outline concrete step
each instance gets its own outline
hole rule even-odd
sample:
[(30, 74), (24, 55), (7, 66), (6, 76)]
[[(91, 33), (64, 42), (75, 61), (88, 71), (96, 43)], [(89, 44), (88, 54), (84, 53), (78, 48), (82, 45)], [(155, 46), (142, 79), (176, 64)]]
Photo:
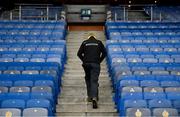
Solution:
[[(99, 83), (99, 90), (112, 90), (112, 87), (111, 86), (113, 85), (109, 84), (104, 84), (100, 82)], [(83, 88), (86, 88), (86, 86), (85, 82), (81, 84), (71, 84), (73, 85), (67, 84), (62, 84), (62, 87), (79, 87), (79, 86)]]
[[(80, 64), (79, 67), (70, 67), (65, 66), (65, 70), (68, 70), (66, 71), (71, 70), (77, 70), (77, 69), (78, 68), (78, 70), (82, 71), (84, 71), (84, 70), (81, 66)], [(101, 72), (104, 71), (108, 71), (107, 68), (101, 68)], [(108, 72), (107, 73), (108, 75)]]
[[(82, 65), (83, 62), (76, 56), (70, 57), (72, 58), (68, 57), (67, 61), (65, 62), (67, 62), (66, 64), (68, 67), (68, 65), (72, 67), (73, 64), (73, 66), (76, 65)], [(99, 65), (102, 67), (108, 68), (107, 67), (107, 62), (105, 60)]]
[(61, 113), (56, 113), (56, 116), (63, 117), (73, 117), (71, 116), (76, 117), (118, 117), (118, 114), (115, 112), (59, 112)]
[[(77, 37), (79, 41), (81, 39), (84, 40), (88, 39), (88, 35), (84, 35), (83, 33), (83, 35), (79, 34), (80, 35), (76, 34), (72, 34), (67, 36), (69, 37), (66, 39), (72, 40), (77, 40)], [(98, 38), (96, 39), (103, 40), (105, 39), (105, 35), (103, 34), (98, 34), (96, 37)], [(76, 36), (76, 39), (75, 38)]]
[[(80, 78), (84, 78), (84, 74), (66, 74), (62, 75), (65, 77), (69, 77)], [(99, 74), (101, 75), (98, 77), (103, 77), (108, 78), (109, 77), (108, 74)]]
[[(79, 61), (75, 62), (70, 62), (66, 64), (65, 68), (76, 68), (76, 69), (80, 67), (84, 68), (82, 66), (82, 62), (77, 62)], [(104, 63), (100, 65), (101, 70), (104, 69), (102, 70), (106, 69), (107, 71), (107, 65)]]
[[(85, 74), (71, 73), (67, 74), (65, 74), (62, 76), (66, 78), (69, 77), (80, 78), (84, 78), (85, 76)], [(99, 78), (102, 78), (100, 77), (104, 78), (108, 78), (109, 76), (107, 74), (101, 73), (100, 74)]]
[[(69, 34), (67, 37), (67, 39), (72, 40), (77, 40), (84, 39), (84, 40), (88, 38), (89, 35), (79, 34)], [(97, 37), (97, 39), (101, 40), (105, 40), (106, 39), (105, 36), (106, 38), (105, 34), (99, 34), (95, 37)], [(75, 38), (76, 37), (78, 38)]]
[[(74, 82), (76, 82), (72, 84), (78, 84), (78, 85), (83, 83), (84, 77), (83, 78), (79, 80), (80, 79), (69, 79), (66, 77), (62, 77), (62, 82), (68, 85), (68, 84), (71, 85), (73, 81)], [(105, 78), (99, 77), (99, 81), (97, 82), (104, 84), (111, 84), (111, 81), (110, 80), (112, 79), (108, 78), (103, 77)]]
[[(64, 85), (68, 85), (79, 84), (77, 85), (84, 83), (84, 78), (79, 80), (80, 79), (66, 79), (66, 77), (62, 77), (62, 83), (66, 84)], [(102, 79), (103, 78), (99, 77), (99, 81), (98, 82), (102, 84), (111, 84), (110, 78), (104, 79), (106, 78)], [(73, 82), (74, 82), (74, 83), (73, 84)]]
[[(64, 79), (69, 80), (84, 80), (84, 77), (62, 77), (63, 81)], [(104, 77), (100, 76), (99, 79), (99, 80), (102, 79), (100, 80), (104, 79), (102, 80), (111, 79), (108, 77)]]
[(97, 113), (102, 112), (107, 112), (105, 113), (110, 112), (116, 112), (116, 108), (115, 110), (114, 105), (110, 104), (111, 105), (107, 104), (98, 104), (98, 109), (93, 109), (91, 104), (60, 104), (62, 105), (58, 105), (57, 104), (56, 109), (57, 107), (56, 112), (97, 112), (95, 113), (99, 112)]
[[(87, 102), (87, 98), (85, 97), (77, 97), (79, 98), (71, 97), (65, 97), (63, 98), (59, 98), (58, 103), (59, 105), (64, 104), (91, 104), (91, 102)], [(99, 104), (107, 104), (112, 105), (115, 103), (113, 102), (111, 97), (107, 98), (108, 97), (100, 97), (98, 103)]]
[[(65, 75), (66, 73), (69, 74), (84, 74), (84, 70), (82, 66), (83, 65), (79, 65), (77, 68), (73, 67), (67, 67), (66, 65), (64, 73)], [(108, 69), (106, 68), (101, 68), (100, 71), (101, 74), (107, 74), (108, 76), (109, 72), (108, 74)]]
[[(65, 69), (72, 70), (77, 70), (84, 71), (83, 66), (82, 68), (82, 63), (78, 63), (80, 64), (77, 63), (75, 64), (67, 64), (65, 65)], [(107, 67), (106, 67), (102, 65), (101, 66), (101, 71), (108, 71)], [(107, 73), (108, 75), (108, 72)]]
[[(72, 77), (68, 76), (63, 76), (62, 79), (73, 80), (84, 80), (84, 76), (70, 76)], [(103, 79), (104, 80), (109, 80), (110, 78), (106, 76), (99, 76), (99, 80)]]
[[(65, 66), (65, 68), (76, 68), (76, 69), (80, 67), (82, 67), (82, 63), (78, 63), (74, 64), (67, 63)], [(100, 66), (102, 71), (102, 69), (107, 69), (106, 65), (105, 64), (101, 64)]]
[[(78, 40), (71, 39), (73, 38), (71, 37), (67, 37), (66, 40), (68, 43), (66, 44), (77, 43), (81, 43), (89, 38), (81, 36), (80, 35), (79, 37), (78, 35)], [(97, 39), (102, 41), (102, 42), (106, 41), (106, 39), (98, 38)], [(77, 37), (76, 35), (73, 37)]]
[[(84, 74), (84, 70), (79, 70), (75, 69), (73, 70), (65, 70), (64, 74), (74, 74), (75, 73), (80, 74)], [(108, 71), (104, 70), (99, 71), (102, 73), (100, 74), (107, 74), (107, 72)]]
[[(69, 95), (71, 96), (65, 95), (63, 95), (59, 94), (58, 97), (58, 99), (72, 97), (76, 99), (79, 98), (87, 98), (87, 95), (75, 95), (73, 96)], [(109, 99), (112, 99), (114, 94), (113, 92), (112, 95), (99, 95), (99, 97), (100, 99), (105, 97)]]
[[(70, 86), (72, 87), (67, 86), (69, 87), (62, 87), (62, 91), (61, 89), (62, 93), (61, 91), (61, 96), (81, 96), (85, 95), (86, 96), (87, 95), (86, 88), (82, 87), (78, 86), (80, 87), (76, 87)], [(108, 87), (107, 89), (105, 88), (101, 88), (100, 86), (99, 91), (99, 95), (105, 96), (112, 95), (112, 91), (111, 90), (110, 91)]]
[[(75, 58), (68, 58), (67, 61), (68, 64), (72, 64), (70, 63), (76, 64), (77, 63), (82, 64), (82, 61), (76, 56), (73, 57)], [(104, 60), (101, 64), (101, 66), (105, 66), (106, 65), (106, 61)]]

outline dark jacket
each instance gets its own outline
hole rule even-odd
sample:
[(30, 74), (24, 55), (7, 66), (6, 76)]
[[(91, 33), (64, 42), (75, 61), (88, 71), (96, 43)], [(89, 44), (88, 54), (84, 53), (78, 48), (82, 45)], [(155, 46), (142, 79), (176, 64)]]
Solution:
[(106, 50), (104, 46), (101, 41), (96, 39), (92, 36), (87, 40), (83, 41), (78, 51), (77, 55), (81, 60), (84, 63), (96, 63), (100, 64), (102, 62), (106, 55)]

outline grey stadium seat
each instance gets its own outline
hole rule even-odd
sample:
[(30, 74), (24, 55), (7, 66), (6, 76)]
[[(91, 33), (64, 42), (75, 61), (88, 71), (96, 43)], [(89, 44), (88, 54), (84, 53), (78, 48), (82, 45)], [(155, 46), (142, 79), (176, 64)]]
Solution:
[(23, 110), (23, 117), (48, 117), (48, 110), (44, 108), (27, 108)]
[(30, 61), (33, 62), (45, 62), (45, 59), (43, 58), (31, 58)]
[(27, 71), (22, 71), (22, 74), (39, 74), (39, 71), (35, 70), (25, 70)]
[(178, 113), (177, 109), (169, 108), (157, 108), (153, 110), (153, 117), (178, 117)]
[(154, 58), (144, 58), (143, 61), (145, 63), (158, 63), (158, 60)]
[(8, 87), (2, 87), (1, 85), (0, 89), (0, 93), (7, 93), (8, 91)]
[(13, 58), (0, 58), (0, 62), (13, 62)]
[(32, 92), (47, 92), (52, 93), (52, 88), (49, 86), (35, 86), (33, 87), (32, 88)]
[(168, 71), (164, 71), (163, 69), (163, 71), (159, 70), (160, 71), (155, 70), (157, 71), (152, 71), (152, 75), (169, 75), (169, 72)]
[(61, 63), (61, 58), (55, 57), (53, 58), (47, 58), (47, 62), (54, 62)]
[(144, 90), (144, 92), (163, 92), (163, 88), (159, 87), (145, 87)]
[[(20, 117), (21, 115), (21, 110), (16, 108), (1, 108), (0, 111), (0, 117), (11, 117), (11, 116), (14, 117)], [(8, 115), (9, 115), (10, 116), (8, 116)]]
[(165, 87), (165, 92), (177, 92), (178, 93), (179, 92), (180, 94), (180, 87), (167, 87), (166, 89)]
[(150, 75), (151, 74), (150, 71), (141, 70), (143, 71), (137, 70), (139, 71), (134, 71), (134, 75)]
[(22, 86), (18, 86), (16, 87), (12, 87), (10, 88), (10, 92), (30, 92), (30, 88), (28, 87), (22, 87), (24, 86), (20, 87)]
[(29, 59), (27, 58), (16, 58), (15, 57), (14, 62), (29, 62)]
[[(149, 117), (151, 116), (151, 112), (150, 109), (146, 108), (128, 108), (126, 111), (126, 117)], [(140, 116), (138, 116), (138, 115), (139, 115)]]
[(57, 76), (57, 72), (54, 70), (42, 70), (41, 69), (40, 74), (47, 74), (52, 76), (55, 77)]
[(128, 86), (130, 87), (124, 87), (122, 88), (122, 92), (142, 92), (142, 88), (140, 87), (132, 87)]
[(128, 58), (127, 61), (133, 63), (138, 63), (142, 62), (142, 59), (140, 58)]
[(7, 70), (2, 73), (4, 74), (21, 74), (20, 71), (16, 70)]

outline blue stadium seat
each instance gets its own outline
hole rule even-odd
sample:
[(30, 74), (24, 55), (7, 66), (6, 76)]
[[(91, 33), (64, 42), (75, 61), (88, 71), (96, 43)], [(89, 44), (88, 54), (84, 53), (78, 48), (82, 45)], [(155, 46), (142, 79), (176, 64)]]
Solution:
[(19, 86), (32, 87), (33, 85), (33, 81), (29, 80), (19, 80), (21, 81), (16, 81), (14, 82), (14, 86)]
[(164, 87), (180, 87), (180, 83), (177, 81), (161, 81), (161, 86)]
[(45, 99), (30, 99), (32, 100), (28, 100), (26, 106), (28, 108), (36, 108), (34, 107), (38, 108), (37, 107), (41, 108), (45, 108), (48, 109), (49, 115), (53, 116), (53, 114), (54, 110), (55, 111), (53, 106), (52, 108), (52, 105), (50, 101)]
[(166, 96), (163, 90), (163, 88), (159, 87), (145, 87), (144, 90), (144, 99), (148, 100), (151, 99), (166, 99)]
[(153, 109), (154, 108), (171, 108), (172, 106), (172, 104), (170, 100), (162, 99), (156, 99), (154, 100), (150, 100), (149, 103), (149, 108)]
[(0, 86), (11, 87), (13, 83), (12, 81), (8, 80), (3, 80), (1, 81), (0, 82)]
[(169, 92), (165, 93), (167, 94), (167, 99), (173, 100), (177, 100), (180, 99), (180, 93), (174, 92)]
[(24, 109), (25, 107), (25, 101), (24, 100), (16, 99), (8, 99), (10, 100), (5, 100), (1, 102), (1, 108), (15, 108)]
[(140, 86), (143, 87), (158, 87), (159, 86), (159, 82), (155, 80), (144, 80), (140, 82)]

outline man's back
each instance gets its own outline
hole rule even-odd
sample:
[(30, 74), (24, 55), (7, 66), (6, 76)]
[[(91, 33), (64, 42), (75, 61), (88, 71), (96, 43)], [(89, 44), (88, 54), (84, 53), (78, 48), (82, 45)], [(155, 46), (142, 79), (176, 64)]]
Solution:
[(92, 36), (87, 40), (86, 40), (82, 43), (80, 48), (78, 52), (79, 59), (80, 58), (83, 62), (84, 63), (98, 63), (98, 65), (101, 61), (102, 63), (102, 61), (106, 55), (106, 51), (104, 47), (104, 46), (101, 41), (96, 39)]

